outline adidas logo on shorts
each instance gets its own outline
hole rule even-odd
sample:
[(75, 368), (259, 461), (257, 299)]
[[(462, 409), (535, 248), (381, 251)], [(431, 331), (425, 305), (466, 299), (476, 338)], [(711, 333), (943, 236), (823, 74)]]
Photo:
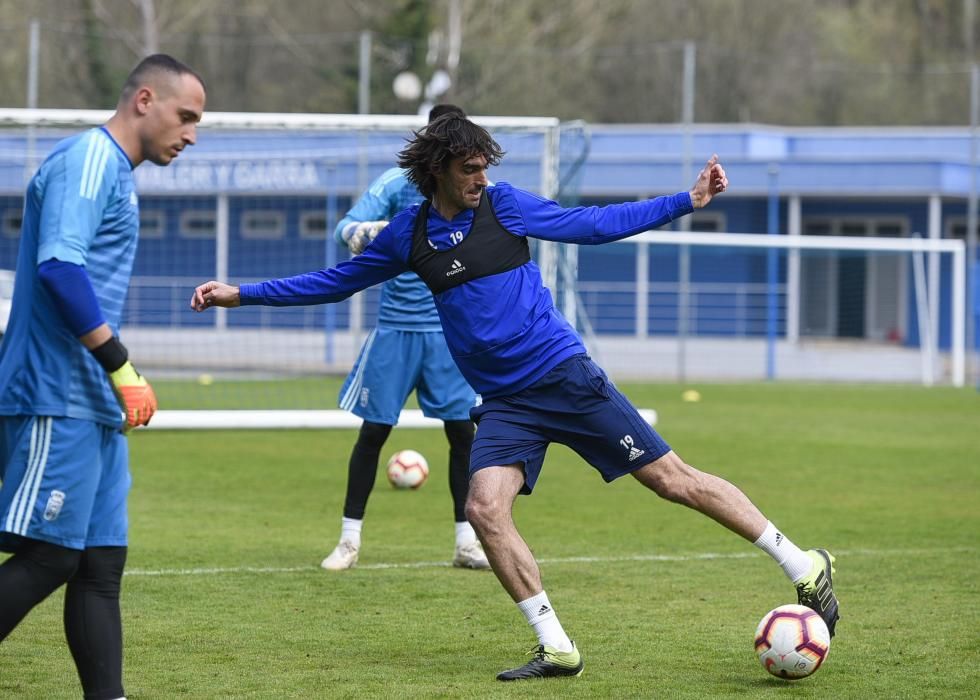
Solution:
[(645, 453), (645, 451), (636, 447), (634, 439), (631, 435), (627, 434), (619, 441), (620, 445), (628, 451), (628, 461), (632, 462), (634, 461)]

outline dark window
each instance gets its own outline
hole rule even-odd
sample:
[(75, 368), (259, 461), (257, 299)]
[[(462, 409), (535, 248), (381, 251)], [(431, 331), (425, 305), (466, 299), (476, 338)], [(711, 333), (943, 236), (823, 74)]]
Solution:
[(204, 239), (212, 239), (216, 237), (216, 212), (207, 210), (185, 210), (180, 217), (180, 235), (185, 238)]

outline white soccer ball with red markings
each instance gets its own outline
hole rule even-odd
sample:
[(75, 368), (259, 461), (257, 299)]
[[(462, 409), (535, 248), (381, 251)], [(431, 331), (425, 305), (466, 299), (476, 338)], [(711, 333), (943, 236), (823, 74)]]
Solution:
[(429, 470), (427, 462), (421, 454), (413, 450), (407, 449), (395, 453), (388, 461), (386, 471), (388, 480), (395, 488), (404, 489), (417, 489), (423, 485), (428, 478)]
[(770, 674), (783, 679), (799, 679), (809, 676), (819, 668), (828, 655), (830, 646), (830, 634), (824, 621), (817, 613), (805, 606), (789, 604), (775, 608), (765, 615), (758, 625), (755, 636), (755, 649), (762, 665)]

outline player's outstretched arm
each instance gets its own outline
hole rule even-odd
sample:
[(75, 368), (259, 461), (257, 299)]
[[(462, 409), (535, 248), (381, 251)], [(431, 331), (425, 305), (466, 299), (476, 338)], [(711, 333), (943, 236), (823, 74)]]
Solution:
[(199, 312), (213, 306), (228, 308), (240, 307), (240, 287), (216, 281), (210, 281), (196, 287), (190, 303), (192, 309)]
[(703, 208), (712, 200), (714, 196), (725, 191), (728, 186), (728, 180), (723, 167), (719, 162), (718, 154), (713, 154), (699, 174), (697, 181), (689, 193), (694, 208)]
[(390, 279), (406, 271), (408, 267), (389, 231), (390, 227), (385, 227), (379, 236), (362, 254), (343, 261), (331, 268), (315, 270), (291, 276), (236, 286), (212, 280), (196, 287), (190, 301), (190, 307), (199, 313), (213, 306), (231, 308), (245, 305), (284, 306), (303, 306), (341, 302), (357, 292)]

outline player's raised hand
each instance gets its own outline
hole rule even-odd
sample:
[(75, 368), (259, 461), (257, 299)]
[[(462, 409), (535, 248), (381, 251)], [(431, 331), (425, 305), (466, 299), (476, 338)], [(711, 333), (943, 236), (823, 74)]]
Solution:
[(190, 303), (192, 309), (199, 312), (213, 306), (231, 308), (240, 306), (240, 300), (239, 287), (216, 281), (210, 281), (196, 287)]
[(705, 206), (712, 200), (714, 196), (725, 191), (728, 186), (728, 180), (723, 167), (719, 162), (717, 154), (713, 154), (700, 173), (694, 186), (690, 191), (693, 208), (701, 208)]
[(352, 254), (357, 255), (363, 252), (366, 247), (373, 241), (381, 230), (387, 226), (389, 222), (385, 220), (380, 220), (376, 221), (354, 222), (347, 225), (343, 230), (341, 235)]

